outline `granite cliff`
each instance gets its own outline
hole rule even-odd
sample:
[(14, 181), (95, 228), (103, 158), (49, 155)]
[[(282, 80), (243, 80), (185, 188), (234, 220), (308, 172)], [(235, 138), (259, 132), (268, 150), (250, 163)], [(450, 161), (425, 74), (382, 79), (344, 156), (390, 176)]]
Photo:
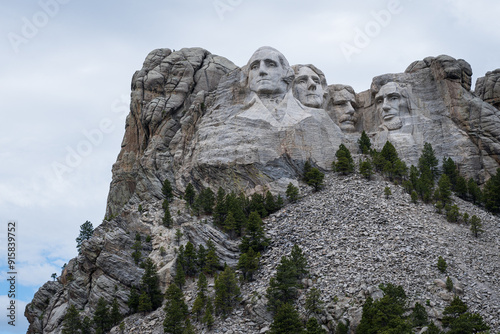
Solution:
[[(81, 254), (70, 261), (56, 282), (47, 282), (36, 294), (25, 313), (30, 323), (29, 333), (61, 333), (64, 314), (71, 303), (88, 316), (94, 312), (99, 298), (117, 299), (121, 312), (126, 314), (130, 288), (141, 279), (144, 269), (135, 264), (131, 254), (136, 233), (144, 240), (141, 251), (156, 263), (163, 291), (170, 284), (177, 254), (174, 229), (162, 225), (162, 183), (168, 178), (176, 197), (170, 206), (175, 226), (183, 232), (182, 243), (204, 244), (211, 238), (222, 262), (235, 267), (239, 254), (237, 242), (212, 225), (209, 217), (199, 218), (192, 215), (181, 198), (189, 182), (199, 189), (210, 187), (249, 194), (269, 190), (274, 194), (283, 194), (288, 184), (301, 185), (305, 199), (296, 205), (289, 205), (266, 220), (266, 231), (273, 241), (272, 247), (264, 254), (258, 280), (242, 287), (242, 305), (213, 332), (265, 332), (271, 320), (262, 301), (255, 301), (255, 292), (262, 295), (280, 256), (287, 253), (293, 243), (298, 243), (305, 249), (311, 263), (311, 272), (327, 303), (323, 324), (328, 327), (343, 319), (359, 322), (360, 308), (365, 298), (381, 292), (376, 288), (381, 279), (403, 285), (415, 300), (430, 300), (428, 312), (439, 320), (445, 302), (451, 298), (440, 286), (441, 277), (430, 269), (439, 254), (452, 257), (454, 280), (464, 298), (496, 328), (500, 326), (499, 268), (498, 247), (499, 219), (456, 198), (461, 208), (481, 216), (487, 232), (477, 247), (468, 240), (466, 227), (451, 226), (430, 207), (416, 208), (400, 188), (394, 186), (392, 201), (381, 199), (385, 181), (365, 182), (356, 177), (344, 178), (328, 175), (327, 188), (321, 193), (307, 195), (309, 189), (299, 182), (306, 161), (328, 173), (339, 145), (343, 143), (354, 153), (358, 153), (357, 142), (362, 130), (368, 134), (375, 148), (380, 149), (389, 139), (407, 165), (416, 164), (425, 142), (431, 143), (439, 160), (451, 156), (462, 174), (484, 184), (500, 166), (500, 71), (496, 70), (477, 80), (475, 91), (471, 91), (472, 69), (467, 62), (447, 56), (429, 57), (411, 64), (404, 73), (382, 75), (374, 78), (370, 88), (356, 94), (348, 85), (328, 84), (323, 73), (313, 65), (289, 65), (283, 54), (273, 48), (263, 47), (256, 51), (245, 66), (240, 68), (228, 60), (200, 48), (184, 49), (174, 52), (168, 49), (153, 50), (147, 57), (142, 68), (133, 75), (130, 112), (120, 153), (114, 166), (105, 219), (89, 241), (83, 242)], [(129, 333), (162, 333), (162, 308), (146, 316), (135, 314), (124, 321)], [(192, 297), (192, 285), (185, 294)]]

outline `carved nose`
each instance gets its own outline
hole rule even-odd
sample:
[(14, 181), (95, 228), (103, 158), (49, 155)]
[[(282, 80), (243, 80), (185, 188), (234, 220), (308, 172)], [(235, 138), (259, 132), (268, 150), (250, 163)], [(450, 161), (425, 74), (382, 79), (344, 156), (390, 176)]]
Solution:
[(391, 107), (385, 98), (383, 104), (382, 108), (384, 111), (388, 111), (392, 108)]
[(308, 89), (314, 91), (316, 90), (316, 83), (311, 79), (309, 79), (308, 82)]
[(349, 103), (348, 101), (347, 106), (346, 114), (353, 115), (355, 111), (350, 102)]

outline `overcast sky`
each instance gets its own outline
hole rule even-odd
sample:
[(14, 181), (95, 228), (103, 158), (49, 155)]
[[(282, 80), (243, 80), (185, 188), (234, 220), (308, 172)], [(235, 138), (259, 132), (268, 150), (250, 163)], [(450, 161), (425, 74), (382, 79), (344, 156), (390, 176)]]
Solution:
[[(487, 72), (500, 67), (500, 3), (495, 0), (419, 0), (334, 1), (262, 0), (124, 0), (120, 1), (68, 0), (26, 0), (22, 1), (3, 1), (0, 5), (0, 64), (0, 108), (2, 115), (0, 126), (0, 289), (0, 333), (26, 333), (27, 323), (23, 316), (25, 303), (29, 302), (38, 288), (51, 278), (52, 273), (60, 274), (61, 266), (77, 254), (75, 241), (81, 224), (88, 220), (96, 227), (103, 220), (112, 167), (119, 152), (124, 130), (124, 119), (128, 111), (131, 78), (151, 50), (158, 48), (202, 47), (242, 66), (259, 46), (270, 45), (280, 50), (291, 64), (312, 63), (324, 71), (329, 84), (339, 83), (351, 85), (358, 92), (368, 89), (375, 75), (403, 72), (410, 63), (427, 57), (445, 54), (468, 61), (474, 70), (473, 83)], [(18, 307), (16, 328), (6, 325), (5, 308), (8, 302), (6, 279), (6, 233), (8, 220), (17, 220), (17, 295)]]

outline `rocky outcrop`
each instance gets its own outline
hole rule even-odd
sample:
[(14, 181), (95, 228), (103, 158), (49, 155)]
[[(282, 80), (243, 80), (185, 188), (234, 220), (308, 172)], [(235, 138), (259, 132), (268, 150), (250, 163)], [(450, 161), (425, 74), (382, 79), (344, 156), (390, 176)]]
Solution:
[[(25, 314), (30, 322), (28, 333), (61, 333), (63, 319), (69, 305), (75, 305), (81, 312), (81, 316), (92, 316), (98, 301), (101, 297), (110, 302), (117, 298), (121, 314), (126, 314), (129, 309), (127, 305), (131, 288), (140, 284), (144, 269), (134, 262), (132, 254), (135, 241), (140, 235), (142, 259), (150, 257), (157, 266), (161, 287), (164, 291), (170, 283), (175, 273), (175, 263), (178, 246), (190, 241), (197, 246), (201, 244), (205, 246), (208, 240), (212, 239), (216, 247), (216, 252), (221, 262), (233, 266), (237, 265), (238, 255), (238, 247), (236, 241), (232, 240), (224, 233), (216, 229), (211, 225), (189, 215), (181, 201), (174, 201), (171, 205), (175, 225), (184, 235), (178, 244), (175, 240), (176, 229), (168, 229), (162, 225), (163, 212), (160, 201), (149, 203), (143, 203), (143, 212), (138, 211), (137, 197), (133, 197), (130, 204), (125, 206), (118, 217), (104, 222), (96, 228), (91, 239), (83, 242), (80, 255), (69, 262), (56, 282), (48, 282), (40, 288), (33, 300), (26, 308)], [(181, 209), (183, 214), (177, 214)]]
[(485, 76), (477, 79), (476, 84), (475, 91), (476, 95), (486, 102), (492, 105), (498, 109), (500, 109), (500, 68), (493, 71), (487, 72)]
[[(66, 308), (72, 303), (86, 315), (91, 316), (100, 297), (110, 301), (116, 298), (123, 314), (128, 311), (127, 302), (130, 288), (139, 283), (144, 270), (133, 261), (132, 246), (140, 236), (142, 257), (152, 259), (157, 266), (162, 289), (169, 285), (174, 273), (177, 247), (190, 241), (197, 246), (213, 239), (220, 261), (236, 267), (239, 255), (237, 243), (211, 224), (211, 217), (194, 217), (181, 199), (188, 182), (198, 190), (205, 187), (248, 193), (270, 191), (283, 194), (289, 182), (298, 184), (306, 160), (327, 173), (342, 142), (355, 154), (361, 130), (368, 133), (375, 148), (381, 149), (387, 140), (391, 141), (407, 165), (416, 164), (425, 141), (431, 143), (439, 160), (450, 156), (458, 165), (461, 173), (480, 182), (487, 180), (500, 165), (500, 112), (498, 108), (498, 69), (477, 80), (476, 93), (471, 92), (471, 67), (464, 61), (447, 56), (429, 57), (411, 64), (404, 73), (382, 75), (374, 78), (369, 89), (357, 94), (347, 85), (335, 84), (328, 86), (323, 73), (313, 65), (290, 66), (284, 56), (274, 48), (264, 47), (256, 51), (241, 69), (228, 60), (200, 48), (183, 49), (175, 52), (168, 49), (156, 49), (148, 55), (141, 70), (135, 73), (132, 80), (131, 108), (120, 153), (114, 166), (105, 219), (89, 241), (83, 242), (81, 254), (69, 262), (57, 282), (47, 282), (25, 310), (31, 325), (28, 333), (60, 333)], [(433, 270), (434, 257), (447, 254), (452, 264), (451, 274), (458, 290), (474, 311), (480, 312), (494, 326), (499, 327), (498, 264), (498, 220), (484, 212), (458, 200), (462, 209), (480, 216), (486, 226), (485, 238), (472, 242), (465, 226), (450, 225), (429, 206), (416, 207), (399, 188), (394, 187), (392, 200), (382, 199), (384, 182), (329, 176), (327, 191), (307, 197), (297, 205), (287, 207), (266, 221), (266, 231), (273, 240), (273, 247), (263, 255), (262, 266), (256, 281), (242, 286), (242, 306), (221, 323), (226, 332), (260, 333), (267, 329), (272, 319), (266, 309), (265, 290), (279, 260), (296, 243), (301, 245), (310, 258), (312, 278), (303, 282), (306, 287), (319, 286), (327, 303), (321, 322), (330, 329), (339, 321), (349, 320), (353, 326), (360, 320), (362, 302), (369, 296), (381, 296), (377, 283), (391, 282), (403, 285), (413, 300), (429, 300), (428, 310), (433, 318), (439, 319), (443, 308), (450, 297), (442, 288), (443, 277)], [(161, 333), (164, 315), (161, 308), (145, 317), (134, 315), (123, 321), (128, 332)], [(176, 198), (170, 205), (175, 227), (184, 234), (180, 241), (175, 239), (175, 230), (163, 227), (162, 184), (167, 178), (172, 184)], [(186, 291), (188, 303), (194, 300), (194, 284), (191, 280)], [(488, 259), (488, 266), (481, 265), (480, 259)], [(303, 307), (304, 296), (299, 297), (299, 307)]]
[(193, 126), (205, 110), (204, 101), (207, 95), (215, 90), (222, 76), (237, 67), (228, 60), (212, 54), (200, 48), (191, 48), (173, 52), (169, 49), (160, 49), (152, 51), (147, 57), (141, 70), (136, 72), (132, 79), (131, 110), (126, 120), (126, 129), (121, 151), (113, 168), (113, 177), (108, 198), (107, 217), (115, 216), (134, 194), (145, 200), (161, 198), (161, 185), (167, 177), (175, 186), (173, 163), (173, 154), (168, 146), (176, 133), (182, 128), (190, 135), (195, 135)]
[[(376, 148), (381, 149), (387, 139), (392, 142), (408, 165), (416, 163), (425, 142), (431, 143), (439, 160), (445, 157), (451, 157), (458, 165), (461, 173), (482, 183), (497, 171), (499, 164), (500, 152), (496, 138), (500, 135), (493, 124), (499, 124), (498, 111), (489, 104), (484, 102), (470, 91), (472, 70), (464, 60), (457, 60), (447, 55), (437, 57), (429, 57), (411, 64), (404, 73), (383, 75), (374, 78), (370, 90), (359, 94), (362, 106), (360, 110), (364, 123), (364, 129), (370, 134)], [(398, 130), (384, 130), (380, 111), (375, 104), (376, 96), (380, 89), (391, 83), (396, 83), (401, 91), (404, 102), (400, 108), (403, 124)]]

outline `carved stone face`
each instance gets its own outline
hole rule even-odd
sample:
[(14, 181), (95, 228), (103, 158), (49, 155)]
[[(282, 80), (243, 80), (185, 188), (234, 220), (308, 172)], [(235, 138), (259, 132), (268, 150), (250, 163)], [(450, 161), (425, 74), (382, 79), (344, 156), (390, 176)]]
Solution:
[(294, 96), (304, 105), (313, 108), (321, 108), (323, 104), (324, 98), (324, 90), (321, 83), (320, 77), (309, 67), (304, 66), (300, 67), (299, 71), (294, 81)]
[(354, 94), (351, 93), (345, 89), (343, 89), (334, 93), (334, 97), (333, 108), (338, 124), (342, 131), (351, 132), (356, 131), (356, 124), (358, 120), (355, 110), (356, 102)]
[(396, 130), (402, 127), (402, 122), (400, 118), (400, 108), (406, 104), (406, 100), (401, 94), (399, 85), (393, 82), (390, 82), (381, 87), (380, 91), (376, 94), (375, 99), (376, 109), (379, 116), (382, 121), (382, 125), (386, 126), (390, 130)]
[(256, 92), (258, 95), (263, 94), (276, 94), (285, 93), (287, 89), (287, 83), (283, 80), (286, 74), (286, 69), (284, 69), (280, 61), (278, 52), (268, 49), (258, 49), (252, 56), (249, 62), (249, 86), (250, 90)]

